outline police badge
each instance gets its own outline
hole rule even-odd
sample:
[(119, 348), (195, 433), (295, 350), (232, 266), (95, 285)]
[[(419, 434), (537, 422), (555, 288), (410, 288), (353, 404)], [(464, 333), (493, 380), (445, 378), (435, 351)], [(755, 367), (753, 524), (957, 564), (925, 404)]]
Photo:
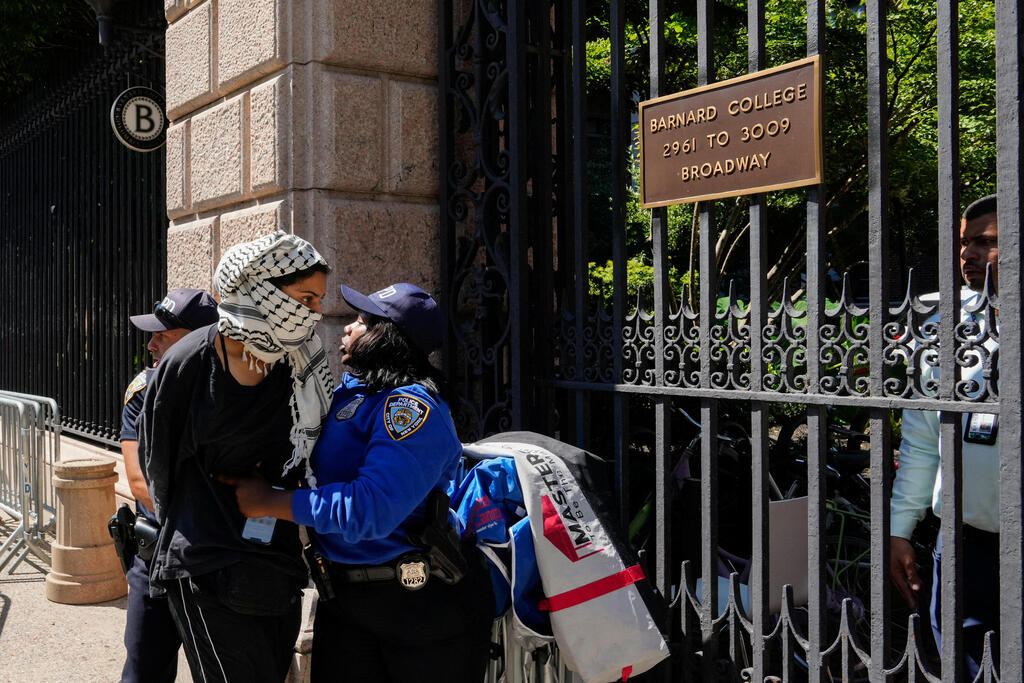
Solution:
[(338, 421), (344, 421), (352, 418), (365, 400), (365, 396), (357, 395), (356, 397), (350, 400), (336, 412), (335, 419)]
[(418, 590), (424, 587), (429, 577), (430, 570), (429, 565), (424, 556), (414, 553), (401, 556), (396, 564), (396, 572), (397, 578), (402, 587), (408, 590)]

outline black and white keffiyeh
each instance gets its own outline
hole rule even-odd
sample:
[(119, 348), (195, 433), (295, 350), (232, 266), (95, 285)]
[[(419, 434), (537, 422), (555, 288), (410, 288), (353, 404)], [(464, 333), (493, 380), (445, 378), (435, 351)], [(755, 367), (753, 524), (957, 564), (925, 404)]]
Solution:
[(290, 403), (293, 424), (290, 434), (293, 449), (292, 458), (285, 464), (284, 473), (303, 463), (307, 482), (312, 488), (317, 486), (310, 464), (310, 455), (321, 430), (321, 422), (330, 405), (333, 388), (333, 379), (322, 342), (313, 329), (323, 317), (281, 291), (268, 281), (326, 262), (310, 243), (297, 236), (278, 231), (250, 242), (234, 245), (223, 256), (215, 272), (214, 280), (221, 297), (219, 307), (219, 332), (244, 344), (243, 359), (250, 360), (250, 367), (262, 372), (286, 356), (291, 368), (293, 391)]

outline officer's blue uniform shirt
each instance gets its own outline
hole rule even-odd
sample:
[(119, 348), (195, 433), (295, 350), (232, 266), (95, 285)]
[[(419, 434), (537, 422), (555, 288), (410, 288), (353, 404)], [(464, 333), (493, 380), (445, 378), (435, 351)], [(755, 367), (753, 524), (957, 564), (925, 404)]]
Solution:
[(120, 440), (138, 440), (138, 436), (135, 423), (141, 411), (150, 376), (155, 368), (146, 368), (135, 377), (126, 389), (124, 397), (124, 406), (122, 412), (122, 421), (120, 435)]
[(335, 393), (311, 459), (319, 488), (294, 492), (291, 508), (296, 522), (313, 528), (320, 551), (332, 561), (350, 564), (383, 564), (414, 548), (406, 539), (407, 528), (422, 522), (423, 502), (432, 489), (449, 490), (463, 451), (446, 403), (417, 384), (369, 395), (358, 379), (347, 373)]
[[(136, 425), (138, 417), (142, 410), (147, 388), (152, 374), (156, 369), (152, 367), (147, 367), (138, 374), (127, 387), (124, 396), (124, 406), (122, 410), (122, 421), (120, 435), (120, 440), (138, 440)], [(136, 502), (136, 510), (151, 520), (156, 521), (155, 514), (140, 502)]]

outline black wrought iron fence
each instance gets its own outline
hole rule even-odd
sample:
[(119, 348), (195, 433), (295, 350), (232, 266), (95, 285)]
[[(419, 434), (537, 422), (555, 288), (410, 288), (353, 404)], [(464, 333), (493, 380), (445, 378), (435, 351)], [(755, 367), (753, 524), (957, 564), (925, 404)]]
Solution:
[[(647, 573), (671, 608), (663, 625), (679, 655), (662, 674), (674, 680), (968, 680), (960, 668), (964, 647), (958, 626), (963, 607), (962, 532), (962, 416), (983, 407), (1000, 420), (999, 640), (982, 663), (982, 680), (1019, 680), (1024, 676), (1022, 587), (1021, 350), (1020, 296), (1022, 15), (1016, 0), (997, 0), (990, 31), (968, 30), (962, 3), (846, 2), (648, 3), (643, 21), (631, 15), (632, 2), (499, 2), (442, 2), (440, 19), (443, 258), (452, 331), (444, 358), (465, 399), (457, 409), (463, 439), (520, 427), (546, 432), (614, 459), (620, 516), (632, 540), (648, 551)], [(863, 145), (863, 165), (830, 184), (862, 193), (863, 211), (849, 211), (827, 183), (779, 197), (759, 194), (737, 202), (701, 201), (686, 220), (663, 208), (651, 210), (648, 234), (637, 236), (630, 158), (631, 117), (639, 100), (718, 81), (723, 70), (770, 68), (766, 24), (778, 39), (780, 16), (800, 22), (789, 44), (860, 76), (832, 83), (822, 144), (839, 147), (841, 108), (856, 104), (853, 141)], [(894, 419), (904, 409), (942, 410), (941, 501), (942, 573), (940, 597), (944, 638), (940, 654), (929, 648), (928, 622), (900, 605), (888, 582), (891, 490), (896, 446)], [(977, 102), (979, 87), (995, 108), (993, 157), (1000, 229), (999, 285), (961, 302), (957, 227), (964, 204), (978, 195), (976, 164), (977, 111), (963, 102)], [(936, 188), (928, 216), (933, 228), (910, 244), (890, 184), (906, 131), (891, 115), (907, 85), (907, 61), (923, 54), (933, 84), (921, 107), (936, 144), (929, 177)], [(806, 492), (806, 606), (790, 595), (772, 612), (770, 500)], [(963, 47), (995, 37), (990, 83), (960, 78), (980, 53)], [(859, 282), (833, 272), (848, 234), (862, 245)], [(939, 276), (926, 284), (895, 269), (909, 254), (926, 254), (923, 270)], [(639, 240), (651, 276), (637, 293), (630, 261)], [(897, 41), (896, 21), (919, 25), (920, 44)], [(648, 59), (641, 85), (629, 67), (640, 52)], [(722, 268), (734, 250), (744, 254), (740, 267)], [(693, 235), (680, 248), (679, 225)], [(670, 23), (676, 52), (667, 59)], [(738, 211), (742, 230), (729, 237)]]
[(149, 310), (162, 295), (165, 279), (165, 171), (163, 150), (147, 154), (131, 151), (118, 142), (110, 126), (110, 108), (117, 95), (129, 86), (143, 85), (163, 91), (163, 4), (149, 1), (132, 9), (136, 26), (125, 29), (112, 45), (101, 49), (91, 31), (66, 59), (77, 65), (57, 81), (47, 83), (7, 110), (0, 133), (0, 289), (0, 389), (53, 397), (58, 401), (66, 430), (116, 444), (120, 423), (121, 396), (132, 375), (146, 365), (146, 337), (128, 323), (128, 316)]

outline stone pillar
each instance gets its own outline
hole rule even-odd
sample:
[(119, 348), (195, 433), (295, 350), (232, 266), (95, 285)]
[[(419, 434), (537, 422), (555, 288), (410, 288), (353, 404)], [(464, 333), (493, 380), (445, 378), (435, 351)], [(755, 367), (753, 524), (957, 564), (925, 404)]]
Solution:
[(86, 604), (103, 602), (124, 596), (127, 592), (127, 584), (107, 528), (107, 522), (115, 510), (114, 489), (117, 479), (114, 460), (96, 456), (86, 456), (65, 460), (54, 465), (54, 482), (57, 499), (57, 522), (56, 541), (52, 548), (51, 569), (46, 578), (46, 597), (53, 602), (69, 604)]
[(167, 137), (168, 287), (212, 287), (212, 272), (225, 248), (279, 228), (308, 238), (332, 265), (322, 336), (332, 350), (349, 313), (338, 292), (340, 282), (368, 292), (395, 281), (412, 281), (436, 293), (440, 284), (438, 185), (437, 2), (433, 0), (398, 5), (386, 0), (165, 0), (167, 77), (166, 100), (170, 124)]

